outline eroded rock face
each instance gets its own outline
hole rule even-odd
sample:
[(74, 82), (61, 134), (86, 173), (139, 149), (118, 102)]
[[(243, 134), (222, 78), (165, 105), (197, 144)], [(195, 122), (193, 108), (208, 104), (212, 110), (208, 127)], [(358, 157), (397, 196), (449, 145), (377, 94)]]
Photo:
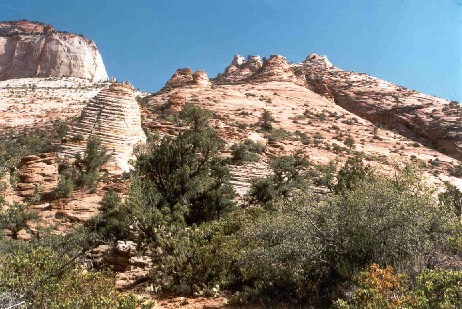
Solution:
[(206, 72), (202, 70), (198, 70), (200, 71), (197, 71), (192, 75), (193, 79), (193, 84), (203, 86), (207, 86), (211, 85), (211, 83)]
[(181, 87), (189, 85), (204, 86), (209, 86), (211, 85), (210, 81), (206, 72), (202, 70), (197, 71), (193, 73), (192, 69), (188, 68), (183, 68), (177, 70), (172, 76), (163, 89), (164, 90)]
[(22, 158), (19, 173), (19, 180), (15, 189), (17, 195), (22, 197), (31, 196), (35, 194), (44, 194), (52, 192), (57, 186), (59, 176), (58, 173), (58, 166), (55, 153), (43, 153), (38, 155), (30, 155)]
[[(138, 143), (142, 143), (146, 142), (146, 137), (144, 132), (141, 127), (141, 118), (140, 109), (138, 104), (134, 97), (134, 90), (131, 85), (119, 83), (114, 83), (107, 88), (100, 91), (88, 104), (82, 111), (79, 122), (69, 130), (65, 143), (61, 145), (60, 155), (73, 158), (78, 153), (84, 153), (86, 146), (86, 140), (91, 136), (96, 136), (100, 138), (103, 144), (109, 151), (111, 155), (108, 163), (115, 165), (114, 166), (113, 172), (119, 172), (126, 171), (130, 168), (129, 161), (132, 157), (133, 147)], [(85, 139), (80, 142), (72, 142), (76, 136)]]
[(402, 87), (389, 82), (360, 73), (344, 71), (334, 66), (325, 55), (311, 54), (301, 63), (289, 64), (283, 56), (273, 54), (267, 61), (261, 61), (260, 57), (252, 56), (245, 59), (238, 55), (234, 56), (232, 63), (213, 82), (217, 84), (232, 84), (278, 82), (288, 82), (305, 87), (332, 101), (343, 108), (378, 125), (396, 130), (406, 137), (447, 154), (458, 160), (462, 160), (462, 107), (458, 104), (445, 100)]
[(81, 35), (56, 31), (53, 26), (23, 20), (11, 22), (0, 22), (0, 80), (30, 77), (76, 77), (89, 79), (93, 81), (100, 81), (108, 78), (102, 58), (94, 42)]
[(263, 66), (263, 62), (259, 56), (250, 56), (246, 59), (240, 55), (236, 54), (233, 59), (230, 66), (226, 68), (224, 73), (219, 76), (214, 82), (222, 84), (231, 83), (239, 83), (244, 82), (247, 78), (251, 76), (259, 70)]
[(263, 63), (262, 68), (253, 76), (252, 80), (255, 80), (263, 82), (266, 81), (289, 81), (296, 82), (296, 77), (291, 68), (289, 64), (287, 63), (286, 58), (280, 55), (271, 55), (269, 59)]
[(165, 87), (172, 88), (174, 88), (186, 85), (192, 82), (193, 81), (192, 70), (189, 68), (182, 68), (184, 69), (179, 69), (175, 72), (167, 83), (166, 83)]
[(183, 93), (179, 92), (175, 92), (171, 94), (168, 100), (169, 105), (171, 110), (179, 112), (183, 107), (186, 103), (186, 97)]
[(451, 104), (446, 100), (428, 95), (361, 73), (343, 71), (333, 66), (326, 57), (312, 54), (298, 67), (294, 69), (297, 75), (303, 75), (310, 89), (328, 98), (332, 98), (336, 104), (374, 123), (394, 129), (409, 138), (436, 149), (457, 159), (462, 161), (462, 107), (456, 103)]

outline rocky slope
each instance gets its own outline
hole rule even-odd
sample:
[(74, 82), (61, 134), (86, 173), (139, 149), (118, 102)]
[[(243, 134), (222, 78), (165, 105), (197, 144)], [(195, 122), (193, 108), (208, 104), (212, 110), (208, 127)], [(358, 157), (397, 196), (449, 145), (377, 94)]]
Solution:
[(48, 125), (55, 120), (65, 120), (79, 115), (82, 109), (90, 99), (94, 97), (100, 90), (108, 85), (108, 82), (93, 82), (85, 79), (70, 77), (51, 77), (47, 78), (23, 78), (0, 81), (0, 131), (8, 129), (13, 129), (43, 127)]
[[(229, 66), (215, 79), (201, 85), (194, 83), (191, 69), (179, 69), (159, 92), (149, 97), (145, 106), (147, 110), (146, 128), (167, 133), (175, 132), (174, 125), (159, 114), (160, 106), (168, 106), (176, 112), (187, 102), (197, 104), (214, 112), (214, 124), (229, 146), (246, 138), (267, 142), (267, 155), (289, 153), (295, 150), (303, 150), (317, 163), (326, 164), (331, 160), (342, 162), (350, 155), (352, 150), (364, 152), (368, 162), (380, 169), (390, 170), (396, 162), (415, 161), (425, 170), (429, 178), (438, 183), (448, 180), (462, 189), (462, 179), (449, 175), (448, 168), (460, 164), (462, 129), (460, 117), (455, 114), (461, 111), (459, 105), (398, 86), (360, 73), (346, 72), (334, 67), (325, 56), (311, 54), (303, 63), (289, 64), (284, 57), (275, 54), (263, 60), (258, 56), (243, 57), (236, 55)], [(263, 175), (267, 169), (264, 159), (261, 163), (232, 167), (233, 182), (241, 195), (247, 191), (249, 179), (254, 176)], [(265, 138), (255, 126), (263, 109), (269, 110), (277, 121), (276, 127), (286, 131), (284, 138)], [(345, 142), (349, 136), (356, 142), (351, 150)]]
[(24, 20), (8, 22), (0, 22), (0, 80), (30, 77), (77, 77), (97, 81), (105, 80), (108, 78), (102, 58), (94, 42), (81, 35), (57, 31), (53, 26)]
[(318, 93), (327, 97), (333, 98), (334, 102), (345, 109), (373, 122), (398, 131), (402, 135), (436, 149), (457, 159), (462, 161), (462, 108), (459, 104), (435, 97), (402, 87), (386, 81), (360, 73), (344, 71), (325, 62), (327, 58), (312, 54), (301, 64), (292, 66), (297, 75), (305, 78), (309, 88)]
[(246, 59), (239, 55), (235, 56), (230, 66), (226, 68), (224, 73), (219, 75), (214, 82), (220, 84), (250, 83), (275, 81), (288, 82), (305, 87), (319, 94), (328, 99), (332, 99), (334, 103), (351, 112), (378, 125), (386, 127), (397, 131), (408, 138), (440, 151), (459, 160), (462, 160), (462, 108), (457, 104), (452, 104), (447, 100), (426, 95), (362, 73), (348, 72), (333, 66), (327, 58), (316, 54), (311, 54), (300, 64), (288, 64), (284, 57), (277, 55), (272, 55), (269, 59), (262, 61), (259, 56), (252, 56)]
[[(189, 68), (177, 70), (162, 90), (141, 99), (142, 105), (140, 111), (132, 86), (125, 84), (94, 83), (88, 80), (76, 78), (31, 78), (0, 81), (0, 130), (49, 125), (54, 119), (81, 115), (67, 135), (60, 154), (71, 156), (84, 150), (85, 142), (74, 138), (80, 135), (85, 139), (91, 134), (98, 135), (113, 153), (111, 161), (117, 171), (126, 170), (134, 143), (145, 140), (143, 129), (156, 133), (174, 135), (184, 128), (175, 123), (175, 115), (187, 103), (195, 104), (213, 111), (212, 124), (227, 143), (223, 155), (230, 156), (230, 146), (247, 138), (267, 144), (266, 150), (259, 162), (231, 165), (232, 184), (241, 197), (249, 190), (251, 178), (269, 174), (268, 162), (273, 155), (290, 154), (298, 150), (308, 155), (311, 161), (323, 165), (335, 162), (341, 164), (356, 151), (362, 152), (367, 163), (381, 171), (391, 171), (397, 162), (415, 162), (430, 181), (440, 185), (447, 180), (462, 190), (462, 178), (450, 175), (449, 168), (461, 164), (461, 108), (457, 104), (410, 90), (364, 74), (344, 71), (333, 66), (326, 57), (313, 54), (300, 64), (290, 64), (283, 56), (273, 55), (267, 59), (254, 56), (245, 59), (237, 54), (224, 72), (215, 79), (210, 80), (204, 71), (194, 72)], [(38, 202), (33, 207), (42, 217), (41, 225), (54, 226), (61, 233), (71, 229), (75, 223), (85, 221), (98, 214), (102, 197), (109, 188), (124, 196), (128, 183), (114, 174), (107, 183), (100, 183), (94, 193), (79, 191), (72, 197)], [(44, 195), (52, 191), (58, 179), (56, 154), (42, 154), (23, 157), (18, 182), (8, 193), (8, 199), (14, 201), (34, 197), (38, 187)], [(117, 282), (119, 287), (129, 286), (145, 275), (151, 266), (149, 259), (138, 258), (128, 243), (118, 243), (114, 250), (103, 246), (91, 253), (94, 260), (118, 269)], [(274, 133), (267, 135), (259, 131), (258, 119), (264, 110), (270, 111), (276, 120)], [(180, 298), (177, 302), (159, 303), (163, 307), (178, 307), (186, 301)], [(33, 28), (29, 25), (24, 31), (45, 33), (45, 27)], [(354, 139), (354, 145), (347, 143), (348, 138)]]

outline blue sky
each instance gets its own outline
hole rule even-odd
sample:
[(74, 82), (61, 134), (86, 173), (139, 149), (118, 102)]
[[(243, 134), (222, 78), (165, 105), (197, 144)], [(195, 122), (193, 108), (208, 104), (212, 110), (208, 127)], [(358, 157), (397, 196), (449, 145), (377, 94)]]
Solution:
[(236, 0), (232, 1), (224, 0), (78, 0), (0, 0), (0, 20), (30, 19), (54, 25), (57, 29), (83, 34), (96, 42), (105, 63), (109, 75), (131, 82), (142, 90), (158, 91), (178, 68), (189, 67), (195, 70), (203, 69), (212, 77), (223, 71), (236, 52), (242, 55), (255, 54), (266, 56), (273, 54), (282, 54), (290, 61), (299, 62), (312, 52), (327, 55), (333, 64), (343, 69), (362, 72), (426, 93), (462, 102), (462, 0)]

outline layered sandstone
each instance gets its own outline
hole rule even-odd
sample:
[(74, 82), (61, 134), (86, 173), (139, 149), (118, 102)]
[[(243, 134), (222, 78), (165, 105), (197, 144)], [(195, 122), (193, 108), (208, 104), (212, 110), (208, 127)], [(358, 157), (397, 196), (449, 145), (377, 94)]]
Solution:
[[(192, 102), (212, 111), (214, 115), (212, 123), (229, 146), (260, 134), (255, 126), (263, 110), (269, 110), (276, 120), (274, 127), (286, 130), (287, 137), (275, 139), (260, 136), (268, 146), (261, 162), (248, 164), (244, 166), (231, 166), (232, 182), (240, 196), (246, 193), (251, 179), (268, 173), (268, 157), (288, 153), (299, 150), (310, 156), (311, 160), (320, 164), (327, 164), (332, 160), (342, 163), (355, 151), (364, 152), (367, 162), (381, 170), (391, 172), (396, 162), (414, 161), (419, 164), (432, 182), (437, 183), (448, 181), (462, 189), (462, 179), (450, 175), (448, 169), (461, 163), (448, 151), (431, 147), (431, 141), (440, 138), (428, 130), (418, 112), (407, 102), (421, 101), (433, 109), (439, 121), (434, 123), (447, 135), (460, 129), (460, 123), (448, 115), (460, 109), (457, 104), (451, 104), (447, 101), (403, 88), (361, 73), (346, 72), (333, 66), (325, 56), (311, 54), (301, 63), (288, 63), (284, 57), (275, 55), (263, 60), (255, 56), (244, 58), (237, 54), (225, 71), (212, 81), (213, 87), (190, 87), (190, 82), (178, 85), (174, 88), (165, 88), (160, 92), (149, 97), (146, 104), (147, 112), (145, 127), (166, 134), (173, 134), (177, 131), (174, 123), (165, 120), (157, 114), (166, 101), (177, 110), (186, 102)], [(384, 118), (367, 116), (369, 111), (372, 115), (385, 113), (392, 107), (386, 100), (391, 90), (397, 99), (404, 105), (397, 109), (396, 117), (401, 117), (402, 122), (396, 121), (384, 122)], [(349, 105), (343, 104), (338, 95), (342, 90), (350, 89), (356, 82), (358, 86), (353, 89), (362, 95), (352, 98)], [(439, 134), (441, 140), (451, 141), (455, 144), (461, 141), (459, 135), (444, 139)], [(355, 144), (351, 150), (346, 142), (348, 137), (354, 138)], [(429, 132), (425, 138), (417, 134), (420, 130)], [(224, 150), (223, 155), (230, 155), (230, 151)]]
[(246, 59), (240, 55), (236, 54), (233, 59), (230, 65), (226, 68), (224, 73), (219, 75), (214, 81), (215, 83), (220, 84), (225, 84), (240, 83), (245, 81), (249, 77), (256, 73), (262, 68), (263, 64), (263, 60), (258, 56), (250, 56)]
[(108, 78), (102, 58), (94, 42), (81, 35), (56, 31), (53, 26), (24, 20), (8, 22), (0, 22), (0, 80), (30, 77), (77, 77), (97, 81), (105, 80)]
[(134, 97), (134, 89), (130, 84), (114, 83), (99, 92), (87, 105), (82, 111), (79, 121), (70, 129), (65, 142), (61, 146), (60, 155), (73, 158), (78, 153), (84, 153), (86, 146), (86, 140), (91, 136), (95, 136), (100, 138), (103, 146), (107, 148), (110, 154), (109, 164), (115, 165), (114, 173), (128, 170), (130, 166), (128, 161), (133, 158), (132, 154), (134, 145), (146, 142), (146, 137), (141, 127), (141, 118), (140, 109), (138, 104)]
[(71, 77), (50, 77), (46, 78), (23, 78), (0, 81), (0, 132), (4, 129), (14, 129), (45, 127), (50, 126), (53, 121), (60, 120), (66, 120), (79, 115), (86, 104), (92, 98), (103, 88), (107, 86), (108, 82), (92, 82), (86, 79)]
[(198, 86), (210, 86), (211, 83), (206, 72), (202, 70), (197, 71), (193, 73), (192, 69), (188, 68), (183, 68), (177, 70), (167, 82), (165, 86), (162, 90), (166, 90), (185, 86), (189, 85)]
[(56, 187), (58, 183), (58, 167), (56, 155), (53, 153), (44, 153), (37, 155), (30, 155), (22, 158), (19, 173), (19, 178), (15, 190), (17, 195), (22, 197), (31, 196), (37, 194), (43, 195), (44, 194), (51, 193)]
[(267, 81), (285, 81), (297, 83), (296, 77), (290, 66), (287, 62), (286, 58), (280, 55), (271, 55), (269, 59), (264, 62), (262, 66), (252, 77), (252, 81), (266, 82)]
[(436, 149), (457, 159), (462, 161), (462, 107), (456, 103), (451, 103), (447, 100), (428, 95), (361, 73), (344, 71), (333, 66), (326, 57), (312, 54), (302, 64), (294, 66), (294, 71), (306, 80), (307, 86), (314, 91), (328, 98), (332, 98), (336, 104), (357, 115), (380, 125), (396, 130), (408, 138)]

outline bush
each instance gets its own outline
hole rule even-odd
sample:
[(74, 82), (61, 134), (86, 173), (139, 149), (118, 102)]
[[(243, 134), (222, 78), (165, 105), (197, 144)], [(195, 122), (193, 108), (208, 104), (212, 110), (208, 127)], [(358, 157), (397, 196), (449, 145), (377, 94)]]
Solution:
[(449, 170), (450, 175), (457, 177), (462, 177), (462, 164), (458, 164), (460, 165), (454, 166), (452, 165), (448, 167), (448, 172)]
[(90, 135), (87, 142), (87, 146), (83, 157), (79, 154), (76, 155), (75, 160), (72, 165), (68, 162), (64, 162), (61, 166), (60, 178), (56, 190), (57, 195), (60, 197), (71, 197), (76, 187), (85, 188), (92, 188), (100, 178), (100, 170), (102, 165), (106, 163), (109, 157), (105, 148), (101, 144), (101, 139)]
[(393, 267), (380, 268), (376, 263), (370, 266), (368, 271), (364, 271), (357, 277), (356, 282), (358, 287), (354, 292), (354, 296), (347, 300), (343, 299), (336, 302), (336, 307), (342, 309), (383, 308), (418, 308), (427, 309), (462, 308), (462, 272), (439, 269), (431, 270), (427, 269), (423, 271), (418, 275), (414, 284), (410, 284), (407, 276), (400, 274), (395, 274)]
[(59, 256), (52, 251), (40, 247), (28, 252), (18, 252), (0, 255), (0, 263), (2, 267), (0, 274), (0, 293), (8, 296), (13, 303), (26, 305), (31, 308), (116, 308), (136, 308), (136, 299), (131, 295), (123, 295), (115, 291), (113, 276), (108, 273), (92, 272), (86, 272), (73, 268), (73, 260), (66, 256)]
[(101, 213), (100, 215), (87, 221), (85, 225), (95, 232), (106, 241), (112, 241), (122, 239), (128, 239), (132, 238), (130, 229), (130, 225), (133, 224), (131, 214), (125, 207), (119, 195), (111, 189), (105, 193), (102, 200), (100, 209)]
[(273, 174), (265, 178), (256, 178), (251, 180), (251, 187), (248, 194), (249, 199), (251, 203), (258, 204), (269, 209), (273, 207), (278, 199), (283, 198), (288, 198), (293, 190), (293, 189), (307, 186), (308, 174), (302, 170), (310, 165), (309, 161), (298, 152), (294, 155), (280, 156), (273, 159), (271, 163)]
[(264, 136), (269, 140), (267, 141), (272, 141), (283, 140), (288, 139), (290, 136), (290, 132), (284, 129), (280, 128), (276, 129), (273, 129), (267, 134)]
[(309, 222), (302, 217), (290, 211), (285, 210), (278, 212), (267, 212), (258, 217), (251, 223), (245, 224), (237, 236), (245, 245), (238, 257), (238, 266), (242, 277), (243, 285), (241, 289), (244, 293), (243, 300), (270, 302), (275, 301), (288, 301), (293, 303), (319, 300), (321, 287), (326, 274), (326, 268), (317, 260), (322, 248), (313, 237), (311, 237)]
[(24, 229), (30, 231), (30, 229), (27, 223), (29, 221), (33, 221), (38, 219), (38, 213), (28, 210), (25, 205), (17, 203), (13, 204), (8, 206), (7, 210), (3, 212), (0, 212), (0, 229), (8, 229), (11, 235), (12, 239), (18, 239), (19, 232)]
[(263, 132), (268, 132), (272, 131), (273, 128), (272, 123), (276, 122), (270, 111), (264, 109), (259, 119), (259, 120), (258, 124)]
[(160, 200), (156, 201), (158, 210), (167, 207), (172, 209), (180, 205), (187, 208), (186, 220), (189, 224), (198, 223), (217, 218), (235, 206), (233, 200), (234, 192), (229, 182), (229, 172), (224, 163), (223, 159), (218, 156), (224, 144), (217, 132), (207, 124), (210, 117), (210, 112), (187, 103), (180, 114), (180, 118), (190, 126), (190, 130), (182, 133), (176, 138), (165, 137), (157, 144), (152, 144), (147, 147), (148, 151), (139, 155), (137, 159), (136, 169), (141, 177), (154, 185), (155, 191), (159, 193)]
[(437, 309), (450, 308), (462, 308), (462, 271), (445, 270), (441, 269), (429, 270), (428, 269), (421, 272), (417, 278), (417, 283), (414, 289), (417, 293), (421, 295), (421, 298), (419, 303), (421, 308), (433, 308)]
[(69, 173), (65, 173), (61, 174), (56, 188), (56, 192), (58, 196), (58, 197), (63, 198), (71, 197), (73, 195), (75, 187), (75, 178)]
[(348, 158), (344, 166), (339, 169), (337, 176), (337, 183), (334, 187), (335, 192), (338, 193), (344, 192), (352, 189), (360, 182), (365, 179), (372, 174), (372, 170), (371, 166), (364, 164), (363, 159), (361, 155), (355, 155), (355, 156)]
[(247, 138), (243, 143), (239, 144), (234, 144), (231, 146), (232, 156), (232, 161), (237, 163), (248, 162), (258, 162), (259, 158), (258, 154), (260, 154), (264, 152), (266, 148), (265, 144), (255, 142)]
[(259, 220), (244, 228), (241, 237), (247, 246), (239, 263), (244, 280), (254, 298), (287, 299), (302, 301), (309, 299), (315, 300), (322, 295), (331, 297), (341, 283), (351, 279), (355, 273), (373, 263), (392, 266), (404, 271), (424, 267), (417, 261), (423, 261), (425, 255), (446, 242), (447, 237), (453, 234), (452, 226), (457, 221), (457, 217), (438, 203), (434, 196), (434, 191), (420, 180), (420, 176), (407, 167), (397, 172), (395, 179), (389, 179), (383, 176), (371, 175), (359, 181), (350, 189), (330, 197), (319, 197), (312, 193), (305, 187), (292, 189), (290, 198), (275, 201), (269, 212)]
[(376, 264), (372, 264), (367, 271), (362, 272), (356, 279), (356, 284), (360, 287), (354, 292), (354, 296), (349, 300), (337, 300), (336, 307), (340, 309), (384, 308), (412, 308), (416, 303), (415, 299), (409, 292), (407, 286), (406, 276), (401, 274), (397, 275), (392, 267), (388, 266), (382, 269)]
[(456, 220), (456, 216), (449, 212), (434, 199), (434, 191), (420, 180), (420, 176), (405, 168), (398, 172), (395, 179), (388, 179), (382, 176), (373, 176), (359, 182), (353, 189), (335, 197), (327, 203), (316, 209), (313, 219), (315, 232), (326, 248), (326, 259), (332, 259), (331, 264), (339, 274), (348, 275), (356, 269), (361, 269), (367, 265), (374, 262), (391, 265), (405, 270), (420, 257), (437, 245), (442, 243), (450, 233), (449, 225)]

